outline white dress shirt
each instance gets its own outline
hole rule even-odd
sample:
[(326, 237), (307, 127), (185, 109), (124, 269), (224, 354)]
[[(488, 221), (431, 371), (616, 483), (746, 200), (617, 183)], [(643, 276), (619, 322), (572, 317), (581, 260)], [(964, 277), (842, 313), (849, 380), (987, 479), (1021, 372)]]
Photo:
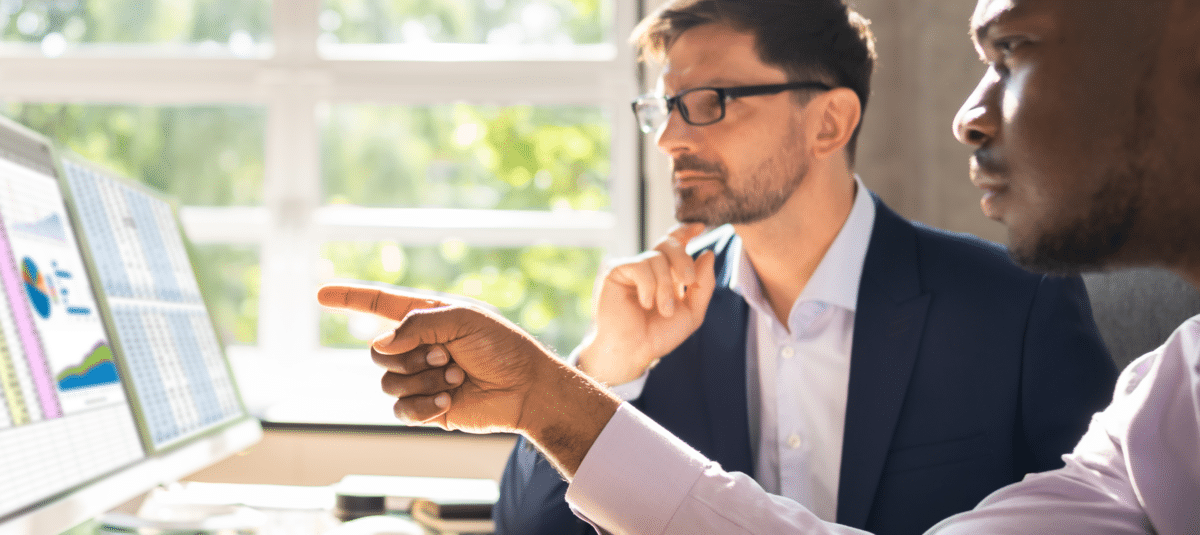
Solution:
[[(1119, 378), (1112, 404), (1094, 417), (1089, 429), (1072, 453), (1064, 455), (1065, 468), (1028, 476), (1022, 481), (997, 490), (974, 509), (938, 523), (929, 533), (948, 535), (1039, 533), (1094, 535), (1154, 534), (1173, 535), (1200, 533), (1200, 315), (1180, 325), (1163, 346), (1130, 364)], [(606, 533), (655, 534), (857, 534), (861, 531), (823, 521), (797, 502), (769, 494), (744, 474), (725, 472), (628, 405), (623, 403), (588, 452), (565, 495), (572, 508)]]
[(747, 347), (747, 394), (752, 452), (754, 456), (756, 481), (767, 491), (800, 502), (824, 520), (835, 521), (856, 304), (864, 260), (874, 224), (875, 206), (868, 192), (856, 176), (856, 195), (850, 214), (791, 309), (786, 327), (779, 321), (764, 293), (756, 270), (736, 239), (729, 254), (739, 259), (731, 272), (730, 287), (749, 303)]
[[(839, 478), (855, 310), (862, 269), (875, 219), (875, 205), (867, 189), (856, 175), (856, 195), (848, 217), (790, 311), (786, 328), (777, 318), (763, 291), (757, 274), (739, 239), (732, 241), (728, 255), (735, 260), (730, 275), (730, 288), (741, 295), (750, 306), (746, 349), (747, 393), (751, 445), (758, 483), (769, 492), (787, 497), (804, 505), (823, 519), (833, 521), (836, 517)], [(625, 401), (636, 399), (641, 393), (647, 374), (638, 379), (611, 389)]]

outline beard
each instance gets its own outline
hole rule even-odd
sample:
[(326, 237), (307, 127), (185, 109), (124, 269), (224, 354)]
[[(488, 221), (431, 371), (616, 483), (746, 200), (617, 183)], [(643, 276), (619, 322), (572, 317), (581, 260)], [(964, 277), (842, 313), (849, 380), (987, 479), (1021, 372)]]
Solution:
[(1109, 174), (1103, 187), (1090, 198), (1088, 213), (1073, 220), (1045, 229), (1036, 229), (1031, 243), (1023, 245), (1010, 234), (1009, 255), (1019, 264), (1034, 271), (1063, 275), (1104, 269), (1114, 262), (1128, 242), (1141, 210), (1137, 189), (1127, 187), (1141, 176), (1134, 171)]
[(802, 182), (808, 171), (808, 162), (804, 160), (802, 151), (796, 150), (776, 154), (762, 162), (749, 177), (745, 185), (737, 189), (731, 187), (727, 170), (722, 164), (706, 162), (690, 154), (681, 155), (672, 162), (674, 171), (691, 170), (705, 172), (719, 182), (720, 190), (715, 193), (702, 194), (699, 187), (676, 187), (676, 219), (683, 223), (702, 223), (710, 228), (726, 224), (744, 224), (757, 222), (773, 216), (783, 207)]
[[(1018, 263), (1035, 271), (1056, 274), (1073, 274), (1085, 271), (1097, 271), (1118, 265), (1144, 263), (1142, 252), (1130, 250), (1151, 245), (1147, 243), (1133, 244), (1130, 239), (1146, 216), (1144, 210), (1143, 185), (1148, 181), (1162, 181), (1168, 178), (1153, 172), (1154, 167), (1146, 159), (1156, 144), (1156, 111), (1150, 85), (1153, 70), (1153, 66), (1144, 75), (1135, 96), (1134, 117), (1121, 144), (1121, 150), (1100, 180), (1101, 187), (1085, 201), (1086, 213), (1068, 221), (1033, 230), (1030, 243), (1024, 244), (1010, 233), (1009, 255)], [(1188, 239), (1174, 242), (1168, 236), (1166, 241), (1157, 243), (1167, 249), (1176, 248)], [(1155, 252), (1159, 256), (1171, 254), (1161, 247)]]

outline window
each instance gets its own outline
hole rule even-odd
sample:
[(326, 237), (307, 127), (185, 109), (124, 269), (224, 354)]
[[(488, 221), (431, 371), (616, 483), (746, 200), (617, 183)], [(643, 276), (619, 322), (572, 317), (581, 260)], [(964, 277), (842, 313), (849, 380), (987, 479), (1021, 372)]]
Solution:
[(634, 6), (611, 0), (466, 0), (435, 2), (368, 0), (0, 0), (0, 111), (88, 157), (178, 198), (184, 228), (195, 244), (196, 267), (251, 410), (272, 420), (387, 424), (391, 403), (373, 388), (380, 375), (362, 348), (387, 325), (372, 318), (320, 311), (313, 296), (321, 283), (340, 278), (366, 279), (481, 298), (564, 354), (578, 342), (588, 321), (592, 282), (601, 257), (636, 253), (638, 245), (638, 136), (626, 103), (637, 91), (633, 54), (616, 36), (628, 35), (635, 20)]

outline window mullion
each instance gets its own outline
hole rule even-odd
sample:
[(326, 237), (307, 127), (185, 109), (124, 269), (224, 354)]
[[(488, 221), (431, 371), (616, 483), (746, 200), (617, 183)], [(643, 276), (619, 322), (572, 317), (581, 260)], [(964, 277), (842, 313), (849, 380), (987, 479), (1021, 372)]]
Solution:
[(266, 82), (262, 90), (267, 93), (269, 102), (265, 154), (264, 202), (270, 221), (262, 253), (262, 272), (259, 325), (259, 343), (264, 354), (276, 356), (306, 354), (318, 346), (318, 314), (313, 293), (318, 245), (315, 241), (312, 215), (320, 201), (318, 128), (315, 111), (320, 90), (312, 73), (322, 70), (316, 47), (316, 22), (321, 0), (276, 0), (272, 7), (276, 55), (272, 61), (275, 68), (272, 79)]

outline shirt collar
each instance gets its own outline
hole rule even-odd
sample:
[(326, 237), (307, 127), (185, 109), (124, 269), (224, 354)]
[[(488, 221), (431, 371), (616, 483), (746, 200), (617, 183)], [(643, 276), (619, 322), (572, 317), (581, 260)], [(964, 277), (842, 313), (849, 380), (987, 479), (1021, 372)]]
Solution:
[[(856, 193), (850, 214), (796, 302), (819, 301), (851, 311), (855, 311), (863, 266), (876, 214), (876, 208), (870, 193), (863, 184), (860, 177), (855, 174)], [(730, 288), (740, 294), (749, 303), (765, 303), (758, 277), (748, 257), (741, 246), (741, 239), (736, 239), (730, 244), (732, 257), (737, 259), (730, 272)]]

